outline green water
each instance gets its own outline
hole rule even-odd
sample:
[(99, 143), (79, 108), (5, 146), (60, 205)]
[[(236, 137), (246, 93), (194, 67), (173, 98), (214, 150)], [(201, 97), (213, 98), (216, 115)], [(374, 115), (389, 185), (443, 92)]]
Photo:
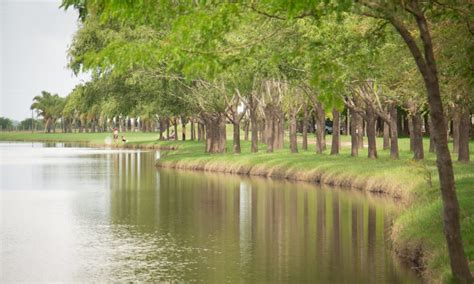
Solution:
[(388, 240), (395, 206), (391, 201), (364, 195), (360, 193), (321, 187), (314, 185), (226, 175), (154, 169), (154, 161), (158, 154), (152, 152), (80, 148), (60, 144), (50, 145), (34, 143), (0, 143), (0, 179), (1, 229), (0, 282), (37, 281), (123, 282), (128, 281), (173, 281), (217, 283), (233, 282), (352, 283), (415, 283), (420, 281), (409, 270), (396, 264)]

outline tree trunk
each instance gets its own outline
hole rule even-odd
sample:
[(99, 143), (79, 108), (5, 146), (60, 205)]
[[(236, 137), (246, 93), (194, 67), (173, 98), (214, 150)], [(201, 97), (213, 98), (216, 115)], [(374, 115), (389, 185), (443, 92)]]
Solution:
[(463, 107), (461, 113), (459, 128), (459, 142), (458, 161), (463, 162), (470, 162), (469, 145), (469, 136), (470, 138), (469, 132), (470, 134), (471, 121), (469, 109), (467, 107)]
[(251, 133), (251, 152), (254, 153), (258, 152), (258, 126), (256, 110), (254, 110), (250, 109), (250, 113)]
[(266, 141), (267, 145), (267, 151), (268, 153), (272, 153), (274, 148), (275, 132), (275, 128), (276, 122), (272, 120), (270, 120), (268, 124), (269, 130), (269, 138), (268, 136)]
[(351, 121), (350, 129), (351, 139), (351, 156), (356, 157), (358, 156), (359, 145), (358, 144), (359, 136), (358, 131), (359, 131), (358, 127), (360, 118), (360, 115), (355, 112), (357, 111), (351, 110), (350, 109)]
[(460, 131), (462, 131), (462, 129), (460, 129), (461, 117), (461, 111), (460, 107), (456, 106), (453, 109), (452, 131), (453, 139), (453, 153), (458, 153), (459, 149), (459, 145)]
[(390, 155), (392, 159), (399, 159), (398, 138), (398, 112), (396, 106), (394, 106), (390, 108), (390, 135), (391, 139), (390, 144)]
[(426, 135), (430, 135), (429, 119), (429, 115), (426, 113), (425, 113), (423, 118), (424, 122), (425, 133)]
[(259, 141), (263, 143), (266, 143), (265, 130), (265, 125), (264, 121), (260, 121), (258, 124), (259, 128)]
[(405, 26), (394, 18), (389, 19), (394, 26), (403, 38), (410, 50), (421, 74), (422, 74), (427, 92), (431, 121), (433, 126), (431, 130), (433, 134), (437, 157), (437, 163), (441, 194), (443, 203), (443, 211), (444, 231), (449, 253), (451, 270), (456, 281), (463, 283), (472, 283), (473, 279), (464, 250), (462, 240), (460, 227), (459, 204), (456, 194), (453, 167), (446, 134), (447, 132), (447, 125), (445, 119), (437, 74), (436, 60), (435, 60), (432, 41), (427, 21), (417, 2), (410, 2), (410, 6), (414, 9), (414, 17), (417, 23), (422, 41), (424, 54), (420, 50), (415, 40)]
[(429, 132), (430, 141), (429, 144), (429, 152), (431, 153), (435, 153), (435, 148), (434, 139), (432, 131), (432, 125), (431, 118), (428, 118)]
[(340, 113), (334, 108), (332, 112), (333, 118), (333, 125), (332, 140), (331, 151), (331, 155), (335, 155), (339, 154), (340, 136)]
[(413, 152), (414, 150), (414, 135), (413, 124), (413, 120), (412, 115), (409, 115), (408, 118), (408, 127), (409, 131), (410, 145), (410, 151)]
[(236, 153), (241, 153), (240, 138), (240, 120), (239, 122), (238, 119), (233, 123), (233, 152)]
[(358, 120), (357, 118), (357, 127), (358, 139), (358, 143), (359, 149), (363, 149), (364, 147), (364, 119), (359, 115), (360, 116)]
[(220, 114), (210, 115), (205, 118), (206, 140), (206, 153), (222, 153), (226, 151), (226, 126), (225, 122), (226, 120), (224, 114), (218, 113)]
[(247, 118), (244, 123), (244, 140), (247, 141), (249, 140), (249, 121)]
[(295, 110), (293, 110), (290, 116), (290, 124), (289, 128), (290, 140), (290, 147), (291, 153), (296, 153), (298, 152), (297, 141), (297, 123), (296, 116), (297, 114)]
[(308, 110), (306, 105), (304, 105), (303, 108), (303, 117), (302, 136), (302, 149), (306, 151), (307, 150), (308, 150), (308, 128)]
[(383, 150), (386, 150), (390, 148), (390, 128), (388, 123), (384, 121), (383, 124)]
[(366, 114), (367, 122), (367, 126), (368, 150), (368, 157), (372, 159), (376, 159), (377, 157), (376, 142), (376, 136), (375, 123), (376, 119), (375, 114), (372, 108), (371, 107), (367, 107)]
[(460, 228), (459, 205), (456, 194), (454, 178), (454, 173), (446, 135), (447, 131), (447, 127), (445, 122), (438, 82), (436, 75), (431, 75), (435, 79), (427, 78), (425, 82), (428, 92), (430, 111), (430, 115), (433, 125), (432, 129), (437, 156), (437, 165), (441, 188), (441, 192), (443, 203), (444, 229), (450, 257), (450, 262), (454, 277), (461, 282), (469, 283), (472, 279), (467, 262), (463, 246)]
[(176, 141), (178, 141), (178, 131), (177, 133), (178, 123), (177, 118), (174, 118), (174, 136), (175, 134), (174, 139)]
[(197, 136), (198, 142), (199, 142), (203, 140), (203, 132), (204, 132), (202, 123), (198, 121), (198, 133), (197, 131), (198, 138)]
[(422, 119), (421, 114), (417, 112), (411, 117), (413, 136), (412, 134), (413, 139), (413, 143), (414, 159), (416, 160), (420, 160), (424, 159), (423, 139), (422, 132)]
[(266, 144), (273, 143), (273, 140), (271, 140), (271, 137), (273, 129), (273, 124), (275, 119), (273, 115), (272, 114), (271, 108), (268, 104), (264, 109), (264, 111), (265, 119), (263, 124), (264, 126), (263, 134), (263, 138), (261, 141)]
[(185, 141), (186, 139), (186, 123), (184, 122), (182, 122), (182, 141)]
[(195, 124), (193, 119), (191, 119), (190, 122), (190, 140), (193, 141), (195, 140)]
[(44, 131), (45, 133), (49, 133), (50, 132), (49, 121), (49, 117), (48, 119), (44, 119), (45, 123), (44, 127)]
[(409, 136), (410, 134), (410, 125), (407, 114), (403, 115), (403, 133), (405, 136)]
[(346, 122), (345, 120), (346, 126), (344, 130), (344, 135), (349, 135), (350, 133), (350, 112), (348, 108), (346, 108)]
[(325, 131), (325, 115), (323, 105), (320, 103), (316, 103), (314, 107), (314, 110), (316, 114), (316, 151), (319, 155), (320, 154), (324, 151), (325, 147), (324, 143), (325, 143), (324, 139)]
[(281, 109), (277, 109), (277, 122), (275, 125), (275, 132), (274, 149), (283, 149), (284, 147), (284, 143), (285, 123), (285, 116), (282, 110)]

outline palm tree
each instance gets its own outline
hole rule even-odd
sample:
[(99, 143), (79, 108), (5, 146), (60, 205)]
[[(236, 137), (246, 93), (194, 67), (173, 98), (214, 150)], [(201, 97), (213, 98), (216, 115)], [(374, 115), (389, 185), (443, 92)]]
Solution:
[(51, 93), (45, 91), (41, 91), (41, 96), (35, 96), (33, 99), (33, 103), (30, 108), (32, 110), (36, 110), (39, 115), (43, 117), (45, 126), (45, 132), (50, 133), (52, 128), (54, 133), (55, 129), (53, 127), (55, 122), (61, 115), (64, 105), (65, 99), (56, 94), (52, 95)]

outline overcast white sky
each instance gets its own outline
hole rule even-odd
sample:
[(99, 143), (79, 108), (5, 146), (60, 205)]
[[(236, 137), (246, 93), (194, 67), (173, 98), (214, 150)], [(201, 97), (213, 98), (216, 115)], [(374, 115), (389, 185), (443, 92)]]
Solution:
[(86, 77), (78, 78), (74, 76), (71, 70), (67, 69), (67, 49), (77, 28), (77, 14), (75, 10), (64, 11), (58, 8), (61, 0), (0, 0), (0, 115), (17, 120), (22, 120), (31, 116), (30, 106), (33, 98), (44, 90), (64, 96), (68, 94), (74, 86)]

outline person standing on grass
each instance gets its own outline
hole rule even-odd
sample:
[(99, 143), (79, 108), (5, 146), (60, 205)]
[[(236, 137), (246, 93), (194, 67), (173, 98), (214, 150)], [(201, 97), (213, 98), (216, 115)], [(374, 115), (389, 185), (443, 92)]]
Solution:
[(114, 143), (116, 143), (118, 139), (118, 133), (119, 133), (117, 128), (115, 128), (117, 127), (113, 128), (113, 135)]

